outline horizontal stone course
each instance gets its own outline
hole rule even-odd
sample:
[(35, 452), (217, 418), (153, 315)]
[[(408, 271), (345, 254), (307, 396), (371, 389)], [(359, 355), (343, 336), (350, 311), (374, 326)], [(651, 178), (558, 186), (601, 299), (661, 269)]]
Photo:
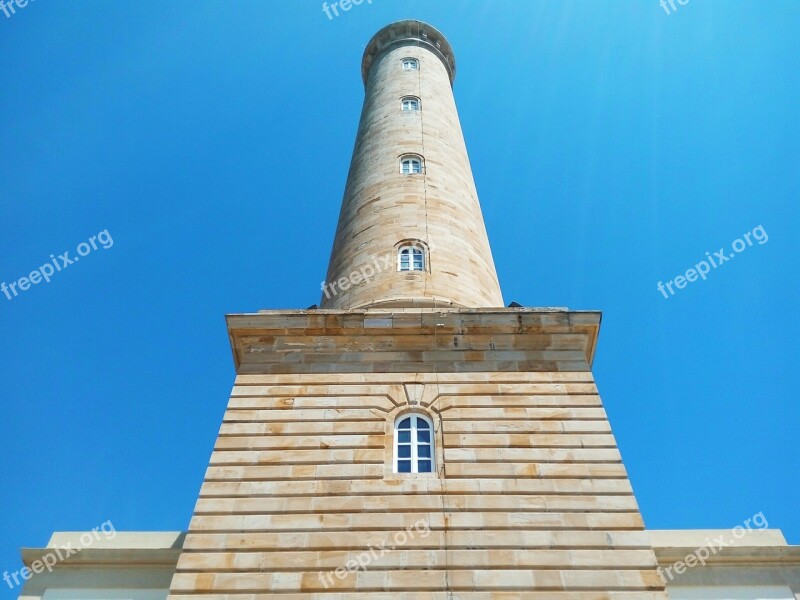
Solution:
[(568, 494), (607, 495), (625, 495), (632, 494), (630, 483), (625, 479), (463, 479), (459, 480), (429, 479), (392, 479), (385, 478), (378, 481), (365, 480), (345, 481), (266, 481), (244, 482), (239, 481), (205, 482), (200, 490), (200, 497), (244, 497), (251, 498), (263, 496), (274, 497), (335, 496), (385, 496), (389, 494), (402, 495), (457, 495), (461, 494), (512, 495), (545, 494), (551, 495)]
[[(520, 592), (491, 591), (487, 592), (472, 592), (460, 591), (456, 594), (450, 591), (415, 591), (411, 592), (395, 591), (363, 591), (353, 590), (345, 592), (324, 592), (282, 593), (279, 600), (486, 600), (520, 600)], [(543, 592), (525, 591), (524, 600), (670, 600), (665, 592), (647, 592), (615, 591), (549, 591)], [(172, 593), (169, 597), (180, 600), (262, 600), (264, 593), (235, 592), (233, 593), (210, 593), (196, 594)]]
[[(466, 380), (463, 375), (446, 372), (440, 373), (422, 372), (413, 380), (418, 383), (434, 383), (438, 385), (450, 383), (463, 383), (471, 385), (500, 383), (504, 384), (515, 383), (523, 384), (560, 382), (573, 383), (589, 383), (593, 385), (593, 375), (589, 372), (532, 372), (528, 373), (506, 372), (495, 373), (489, 372), (476, 373)], [(244, 386), (275, 386), (275, 389), (292, 385), (328, 385), (374, 384), (376, 378), (371, 374), (360, 373), (352, 374), (333, 373), (315, 376), (312, 381), (307, 375), (297, 374), (277, 375), (273, 376), (240, 374), (236, 376), (235, 387)], [(387, 386), (409, 383), (407, 375), (387, 373), (380, 376), (380, 381)]]
[(444, 459), (448, 465), (467, 462), (476, 463), (494, 463), (507, 462), (515, 464), (534, 463), (539, 464), (555, 462), (560, 462), (573, 464), (588, 463), (611, 463), (621, 461), (619, 451), (615, 448), (457, 448), (444, 448)]
[[(545, 395), (578, 395), (582, 394), (597, 395), (598, 391), (592, 382), (554, 382), (550, 383), (540, 382), (512, 382), (514, 383), (472, 381), (472, 376), (461, 376), (463, 384), (444, 381), (436, 381), (432, 374), (425, 374), (423, 381), (418, 383), (431, 385), (436, 397), (441, 396), (470, 396), (477, 397), (494, 394), (499, 396), (516, 395), (530, 396)], [(232, 391), (231, 397), (265, 397), (284, 398), (297, 396), (312, 397), (323, 397), (356, 396), (361, 398), (374, 396), (379, 398), (397, 393), (399, 387), (393, 384), (375, 385), (384, 377), (373, 377), (372, 383), (324, 384), (315, 384), (313, 378), (309, 378), (309, 384), (261, 385), (236, 385)], [(417, 383), (415, 378), (411, 378), (410, 383)], [(404, 381), (409, 384), (409, 378), (405, 377)]]
[(250, 466), (211, 466), (206, 470), (205, 481), (229, 481), (233, 480), (246, 481), (314, 480), (339, 479), (343, 480), (383, 478), (385, 470), (383, 465), (367, 464), (301, 464), (297, 465)]
[(566, 512), (534, 511), (507, 513), (479, 512), (406, 512), (385, 513), (336, 513), (302, 514), (219, 515), (207, 516), (195, 514), (190, 523), (190, 531), (217, 531), (226, 532), (249, 531), (309, 531), (338, 530), (349, 531), (383, 529), (400, 530), (421, 520), (425, 521), (431, 529), (518, 529), (541, 530), (581, 529), (635, 530), (643, 529), (642, 519), (637, 511), (625, 512)]
[(257, 451), (240, 450), (236, 451), (224, 451), (220, 450), (213, 452), (210, 461), (210, 465), (251, 465), (274, 464), (288, 465), (299, 464), (332, 464), (336, 463), (349, 464), (383, 464), (385, 452), (383, 448), (377, 449), (319, 448), (311, 449), (292, 449)]
[(312, 570), (324, 571), (338, 568), (353, 560), (367, 562), (369, 570), (430, 570), (482, 568), (489, 569), (565, 569), (598, 568), (639, 569), (657, 566), (652, 553), (649, 549), (637, 550), (588, 550), (574, 549), (564, 550), (548, 549), (530, 550), (508, 549), (493, 549), (490, 553), (483, 548), (469, 550), (463, 549), (406, 549), (401, 553), (391, 550), (393, 536), (388, 536), (385, 545), (385, 553), (381, 557), (381, 548), (377, 548), (373, 554), (367, 546), (362, 550), (254, 552), (188, 552), (181, 555), (177, 569), (182, 572), (258, 571), (263, 572), (294, 570), (300, 566)]
[[(582, 434), (561, 432), (548, 434), (499, 433), (483, 434), (458, 434), (444, 433), (442, 439), (445, 447), (478, 448), (585, 448), (589, 447), (606, 448), (616, 448), (614, 436), (607, 434)], [(313, 436), (305, 435), (283, 435), (277, 436), (222, 436), (218, 438), (215, 450), (284, 450), (330, 448), (370, 449), (383, 448), (392, 444), (385, 434), (363, 435), (346, 434)]]
[(347, 572), (343, 578), (332, 577), (327, 587), (316, 571), (263, 572), (177, 573), (172, 581), (172, 591), (176, 593), (212, 591), (244, 591), (280, 593), (302, 590), (311, 591), (340, 590), (380, 591), (391, 589), (400, 591), (475, 590), (508, 590), (525, 591), (534, 589), (545, 590), (597, 590), (625, 588), (638, 591), (664, 589), (653, 569), (576, 570), (526, 569), (516, 570), (460, 570), (456, 569), (438, 570), (410, 570), (384, 571), (375, 570)]
[[(413, 499), (414, 510), (425, 511), (436, 511), (443, 508), (465, 512), (485, 512), (537, 510), (564, 511), (629, 511), (638, 509), (632, 495), (617, 496), (611, 495), (483, 495), (427, 494), (418, 496)], [(228, 499), (212, 499), (200, 498), (195, 508), (195, 515), (234, 514), (318, 513), (339, 512), (387, 512), (408, 510), (409, 500), (403, 493), (389, 496), (314, 496)]]
[[(223, 423), (220, 430), (220, 436), (229, 436), (274, 435), (278, 436), (307, 435), (317, 432), (321, 435), (338, 434), (385, 434), (386, 418), (368, 421), (344, 419), (324, 422), (316, 421), (297, 422), (285, 421), (255, 422), (235, 422)], [(582, 420), (562, 420), (555, 419), (544, 421), (497, 420), (477, 421), (458, 421), (452, 420), (445, 423), (446, 431), (445, 435), (459, 433), (611, 433), (610, 425), (606, 419)]]
[[(554, 530), (540, 531), (483, 529), (479, 530), (432, 530), (426, 537), (418, 536), (410, 537), (403, 548), (452, 549), (549, 549), (650, 549), (650, 542), (643, 530), (602, 531), (581, 530), (573, 531)], [(255, 551), (316, 550), (363, 550), (386, 543), (397, 532), (378, 529), (372, 531), (334, 532), (323, 531), (301, 532), (243, 532), (231, 533), (197, 532), (186, 538), (184, 550), (194, 552), (206, 552), (235, 550), (245, 552)]]

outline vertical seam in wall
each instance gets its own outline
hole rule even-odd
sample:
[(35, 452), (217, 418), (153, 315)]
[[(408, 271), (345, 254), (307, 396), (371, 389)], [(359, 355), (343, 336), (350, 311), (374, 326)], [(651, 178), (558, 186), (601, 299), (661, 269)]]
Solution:
[[(442, 458), (442, 469), (439, 474), (441, 482), (440, 493), (443, 521), (443, 530), (445, 591), (449, 600), (453, 598), (450, 578), (451, 562), (449, 536), (449, 524), (450, 510), (448, 510), (447, 501), (449, 497), (446, 481), (446, 471), (444, 433), (444, 424), (440, 411), (438, 417), (440, 436), (440, 450)], [(422, 106), (423, 99), (422, 86), (422, 67), (418, 72), (418, 89), (420, 101), (420, 123), (421, 145), (424, 161), (423, 184), (425, 224), (425, 239), (428, 249), (428, 262), (427, 266), (432, 272), (429, 230), (427, 194), (427, 179), (428, 163), (425, 148), (425, 139), (424, 128), (425, 110)], [(434, 352), (438, 349), (437, 323), (435, 318), (433, 325)], [(439, 387), (438, 364), (434, 359), (433, 364), (434, 377), (438, 394)], [(427, 292), (427, 274), (423, 274), (423, 297)], [(418, 22), (417, 38), (419, 47), (421, 47), (421, 27)]]
[[(427, 192), (427, 176), (428, 164), (427, 155), (425, 149), (425, 139), (424, 126), (425, 110), (422, 106), (423, 102), (422, 83), (422, 61), (419, 61), (418, 78), (418, 87), (417, 92), (420, 99), (420, 132), (421, 152), (423, 159), (423, 200), (425, 224), (425, 237), (424, 241), (427, 247), (427, 255), (422, 276), (423, 278), (423, 298), (427, 295), (428, 272), (432, 272), (431, 262), (432, 254), (430, 250), (431, 246), (429, 236)], [(421, 40), (421, 28), (418, 23), (417, 42), (418, 48), (422, 48)]]
[[(449, 542), (449, 519), (451, 512), (447, 505), (449, 494), (447, 489), (445, 452), (444, 429), (444, 422), (440, 409), (437, 413), (439, 428), (439, 436), (440, 442), (438, 445), (440, 449), (442, 461), (442, 466), (439, 476), (441, 482), (440, 497), (442, 509), (443, 525), (444, 564), (445, 586), (445, 590), (448, 600), (453, 600), (453, 594), (450, 583), (451, 555), (451, 545)], [(433, 370), (437, 393), (438, 398), (439, 385), (438, 366), (436, 361), (433, 361)], [(434, 352), (438, 348), (437, 327), (436, 321), (434, 321), (433, 335), (434, 341)], [(434, 406), (435, 402), (432, 402), (430, 408), (436, 410)]]

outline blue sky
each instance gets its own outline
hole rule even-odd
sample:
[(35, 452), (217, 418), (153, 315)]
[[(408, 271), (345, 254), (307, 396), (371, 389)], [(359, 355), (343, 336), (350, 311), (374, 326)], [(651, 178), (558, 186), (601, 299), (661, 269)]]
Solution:
[[(0, 13), (0, 216), (0, 282), (12, 282), (106, 229), (113, 242), (10, 300), (0, 294), (0, 380), (1, 412), (0, 571), (19, 568), (18, 547), (43, 545), (53, 530), (88, 530), (110, 519), (118, 530), (179, 530), (187, 526), (234, 376), (223, 314), (270, 308), (305, 308), (319, 300), (363, 96), (359, 67), (364, 45), (381, 26), (401, 18), (420, 18), (440, 28), (455, 48), (458, 65), (455, 93), (504, 296), (524, 305), (600, 309), (604, 314), (594, 373), (649, 528), (732, 528), (759, 511), (799, 545), (797, 359), (800, 155), (800, 3), (793, 0), (749, 1), (692, 0), (669, 15), (653, 0), (439, 2), (375, 0), (328, 20), (317, 1), (34, 1), (9, 18)], [(761, 225), (768, 236), (665, 300), (656, 288)]]

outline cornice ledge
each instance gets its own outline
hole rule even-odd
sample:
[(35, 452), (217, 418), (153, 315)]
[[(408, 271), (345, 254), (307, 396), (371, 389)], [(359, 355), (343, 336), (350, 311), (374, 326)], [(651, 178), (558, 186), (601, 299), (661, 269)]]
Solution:
[(451, 87), (455, 79), (456, 69), (454, 52), (451, 46), (442, 33), (432, 26), (419, 20), (402, 20), (390, 24), (383, 28), (375, 34), (367, 45), (362, 60), (362, 78), (366, 87), (370, 68), (377, 58), (390, 49), (403, 44), (411, 44), (426, 48), (438, 56), (447, 69), (451, 85)]
[(233, 314), (226, 317), (237, 374), (280, 373), (331, 373), (338, 367), (344, 372), (479, 371), (590, 371), (596, 347), (601, 317), (600, 311), (576, 311), (517, 307), (517, 308), (446, 309), (272, 310), (249, 314)]
[[(765, 546), (749, 546), (727, 547), (718, 549), (705, 559), (706, 566), (740, 566), (757, 564), (761, 566), (791, 566), (800, 567), (800, 546)], [(698, 548), (690, 546), (684, 547), (655, 547), (654, 550), (659, 564), (666, 565), (679, 561), (683, 561), (688, 555), (696, 555)]]

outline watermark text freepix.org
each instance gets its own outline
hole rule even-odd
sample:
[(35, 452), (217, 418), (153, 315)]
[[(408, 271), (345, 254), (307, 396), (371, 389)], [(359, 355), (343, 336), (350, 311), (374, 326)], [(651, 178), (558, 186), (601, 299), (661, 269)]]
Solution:
[[(692, 553), (685, 556), (683, 560), (680, 560), (665, 568), (660, 567), (656, 570), (663, 581), (666, 585), (673, 580), (676, 575), (682, 575), (686, 570), (700, 564), (704, 566), (709, 558), (723, 548), (731, 545), (730, 539), (726, 537), (726, 532), (715, 538), (706, 538), (706, 545), (699, 547)], [(752, 530), (751, 523), (757, 530), (769, 528), (768, 522), (762, 511), (743, 521), (743, 525), (738, 525), (732, 529), (730, 533), (735, 540), (740, 540)], [(671, 573), (674, 569), (675, 574)]]
[(79, 539), (80, 546), (74, 547), (72, 541), (53, 548), (48, 548), (49, 551), (40, 558), (33, 561), (29, 567), (24, 567), (11, 573), (5, 570), (2, 577), (11, 589), (21, 584), (20, 578), (24, 581), (29, 580), (33, 574), (40, 574), (46, 569), (50, 573), (58, 562), (78, 553), (84, 548), (88, 548), (97, 541), (101, 539), (101, 532), (106, 539), (113, 539), (116, 535), (116, 531), (112, 522), (108, 520), (88, 532), (82, 534)]
[[(394, 254), (388, 253), (378, 257), (374, 257), (371, 263), (367, 263), (358, 270), (354, 270), (347, 276), (330, 282), (322, 281), (320, 285), (325, 297), (329, 300), (340, 292), (346, 291), (361, 284), (369, 283), (375, 277), (391, 267)], [(435, 250), (435, 244), (431, 241), (426, 241), (423, 247), (417, 244), (407, 244), (409, 245), (420, 248), (426, 257)], [(402, 246), (407, 247), (405, 243)], [(397, 266), (399, 271), (399, 262)]]
[(392, 255), (384, 255), (380, 261), (376, 258), (370, 263), (366, 264), (359, 270), (351, 272), (349, 276), (340, 278), (339, 280), (328, 283), (324, 281), (321, 284), (321, 288), (327, 299), (338, 294), (336, 287), (338, 285), (341, 291), (345, 291), (362, 283), (368, 283), (373, 277), (389, 267), (392, 261)]
[(100, 247), (106, 249), (112, 247), (114, 242), (107, 228), (96, 235), (90, 237), (88, 242), (81, 242), (76, 248), (77, 256), (70, 258), (69, 250), (57, 256), (50, 254), (51, 260), (29, 274), (7, 284), (4, 280), (0, 285), (0, 290), (9, 301), (18, 296), (20, 292), (27, 291), (32, 285), (36, 285), (43, 281), (50, 283), (52, 277), (78, 261)]
[(338, 18), (339, 14), (338, 8), (345, 12), (349, 11), (354, 6), (360, 5), (364, 2), (371, 5), (374, 0), (338, 0), (330, 5), (327, 2), (323, 2), (322, 7), (323, 12), (325, 13), (329, 20), (333, 20), (334, 16)]
[[(687, 284), (697, 281), (698, 277), (705, 280), (712, 269), (717, 268), (754, 244), (753, 238), (760, 245), (767, 243), (769, 237), (761, 224), (749, 232), (745, 233), (742, 237), (733, 241), (732, 246), (733, 252), (726, 254), (724, 247), (713, 253), (706, 252), (706, 260), (702, 260), (686, 271), (684, 275), (677, 276), (665, 284), (659, 281), (657, 285), (658, 291), (667, 299), (676, 293), (672, 285), (679, 290), (685, 288)], [(666, 294), (668, 289), (670, 295)]]
[(12, 18), (10, 17), (16, 13), (15, 5), (19, 8), (25, 8), (29, 2), (33, 2), (35, 0), (0, 0), (0, 8), (7, 18)]
[(676, 1), (677, 1), (678, 5), (683, 6), (687, 5), (690, 0), (660, 0), (659, 4), (665, 11), (667, 15), (670, 15), (677, 10)]
[(369, 565), (375, 560), (397, 549), (398, 546), (402, 546), (415, 538), (415, 532), (420, 534), (421, 538), (426, 538), (431, 532), (429, 524), (426, 520), (420, 519), (412, 525), (401, 531), (396, 532), (393, 539), (394, 545), (387, 547), (389, 542), (385, 540), (377, 547), (369, 546), (367, 551), (362, 552), (355, 558), (348, 561), (345, 565), (327, 573), (319, 572), (318, 577), (326, 590), (334, 582), (334, 576), (340, 580), (345, 578), (347, 574), (361, 570), (366, 571)]

